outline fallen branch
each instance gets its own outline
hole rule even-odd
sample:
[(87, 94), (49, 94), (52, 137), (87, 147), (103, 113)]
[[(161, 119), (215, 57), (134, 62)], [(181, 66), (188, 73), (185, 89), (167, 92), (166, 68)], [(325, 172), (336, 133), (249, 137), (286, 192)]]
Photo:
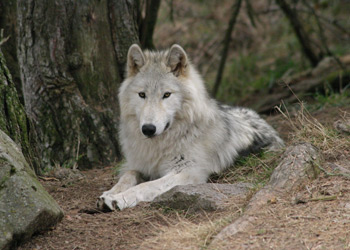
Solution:
[(335, 196), (321, 196), (317, 197), (309, 199), (309, 201), (330, 201), (335, 200), (339, 197)]
[(350, 175), (343, 173), (337, 173), (329, 172), (325, 169), (319, 164), (315, 162), (315, 165), (327, 176), (338, 176), (348, 178), (350, 179)]
[[(258, 91), (249, 95), (248, 97), (236, 104), (250, 107), (261, 113), (267, 113), (272, 111), (275, 106), (279, 106), (282, 100), (286, 103), (293, 103), (298, 101), (296, 97), (302, 98), (302, 97), (311, 93), (322, 92), (325, 88), (329, 87), (335, 90), (343, 91), (345, 89), (350, 87), (350, 55), (346, 55), (338, 59), (347, 70), (342, 69), (336, 59), (331, 57), (327, 57), (320, 62), (317, 67), (291, 76), (285, 77), (277, 81), (269, 91), (267, 94), (265, 90)], [(346, 86), (342, 86), (344, 82)]]
[(39, 179), (46, 181), (59, 181), (59, 179), (52, 177), (46, 177), (38, 176)]

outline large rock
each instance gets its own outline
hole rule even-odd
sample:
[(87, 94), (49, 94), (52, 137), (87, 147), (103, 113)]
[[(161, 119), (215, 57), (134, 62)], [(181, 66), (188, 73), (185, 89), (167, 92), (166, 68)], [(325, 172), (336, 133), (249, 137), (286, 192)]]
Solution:
[(201, 210), (211, 211), (220, 209), (224, 207), (230, 199), (231, 201), (234, 196), (237, 199), (245, 199), (248, 192), (252, 187), (252, 185), (247, 183), (224, 184), (204, 183), (203, 184), (193, 185), (189, 185), (177, 186), (173, 188), (167, 192), (156, 198), (153, 203), (156, 205), (164, 206), (175, 209), (196, 211)]
[(47, 229), (61, 220), (63, 216), (63, 212), (55, 201), (44, 189), (37, 179), (34, 173), (30, 168), (23, 155), (20, 149), (5, 133), (0, 130), (0, 249), (8, 249), (16, 245), (21, 241), (29, 239), (35, 233)]

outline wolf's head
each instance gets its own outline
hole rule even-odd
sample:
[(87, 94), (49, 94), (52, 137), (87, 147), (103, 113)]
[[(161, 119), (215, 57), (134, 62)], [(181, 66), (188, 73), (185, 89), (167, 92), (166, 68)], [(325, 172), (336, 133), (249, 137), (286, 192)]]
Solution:
[(136, 116), (141, 133), (147, 137), (153, 137), (161, 134), (172, 126), (177, 112), (182, 108), (184, 96), (184, 91), (183, 84), (188, 75), (189, 65), (188, 58), (184, 50), (178, 45), (174, 45), (167, 51), (156, 52), (150, 51), (142, 51), (138, 45), (134, 44), (129, 49), (127, 59), (127, 77), (120, 89), (119, 98), (122, 118), (128, 116)]

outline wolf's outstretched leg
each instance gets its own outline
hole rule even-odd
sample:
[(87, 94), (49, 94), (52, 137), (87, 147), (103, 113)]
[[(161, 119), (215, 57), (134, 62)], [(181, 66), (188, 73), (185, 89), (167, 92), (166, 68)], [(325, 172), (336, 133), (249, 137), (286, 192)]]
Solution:
[(122, 174), (118, 182), (113, 188), (108, 191), (105, 191), (99, 199), (98, 197), (97, 203), (97, 207), (101, 209), (105, 208), (104, 204), (104, 200), (101, 198), (108, 195), (114, 195), (123, 192), (132, 187), (138, 184), (142, 181), (141, 174), (138, 172), (133, 170), (129, 170)]
[[(104, 201), (103, 206), (107, 206), (111, 210), (119, 209), (121, 210), (128, 207), (132, 207), (143, 201), (151, 201), (158, 196), (166, 192), (172, 188), (178, 185), (197, 184), (201, 183), (205, 183), (207, 179), (209, 174), (201, 169), (194, 169), (184, 169), (179, 172), (174, 171), (157, 180), (142, 183), (129, 189), (124, 192), (116, 194), (104, 194), (99, 198)], [(203, 174), (198, 172), (203, 171)]]

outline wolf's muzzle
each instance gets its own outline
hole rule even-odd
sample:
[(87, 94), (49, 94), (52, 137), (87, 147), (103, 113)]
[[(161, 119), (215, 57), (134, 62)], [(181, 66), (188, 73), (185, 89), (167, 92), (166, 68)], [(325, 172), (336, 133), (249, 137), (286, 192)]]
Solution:
[(156, 131), (156, 127), (152, 124), (146, 124), (142, 126), (142, 133), (148, 137), (150, 137), (154, 136)]

